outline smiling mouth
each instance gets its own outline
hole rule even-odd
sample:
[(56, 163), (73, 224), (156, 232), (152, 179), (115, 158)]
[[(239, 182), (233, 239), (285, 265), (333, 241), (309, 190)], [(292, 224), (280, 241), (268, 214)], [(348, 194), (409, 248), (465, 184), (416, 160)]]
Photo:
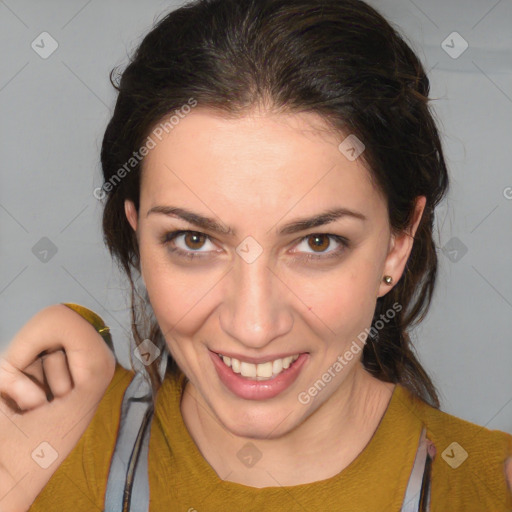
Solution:
[(298, 359), (300, 354), (297, 354), (283, 358), (277, 359), (263, 363), (255, 364), (228, 357), (221, 354), (217, 354), (221, 361), (235, 373), (252, 380), (260, 381), (273, 379), (285, 371)]

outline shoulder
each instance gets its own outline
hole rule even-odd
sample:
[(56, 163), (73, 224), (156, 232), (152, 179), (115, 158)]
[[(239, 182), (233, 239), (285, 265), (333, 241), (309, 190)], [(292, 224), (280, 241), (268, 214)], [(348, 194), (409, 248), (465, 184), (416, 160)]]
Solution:
[(445, 492), (454, 494), (465, 493), (468, 500), (471, 495), (479, 503), (488, 503), (490, 507), (497, 503), (503, 503), (512, 508), (512, 462), (507, 462), (512, 456), (512, 435), (499, 430), (491, 430), (445, 412), (429, 405), (402, 387), (401, 394), (404, 403), (426, 426), (428, 439), (434, 444), (436, 452), (432, 468), (432, 489), (434, 494), (437, 485), (438, 492)]

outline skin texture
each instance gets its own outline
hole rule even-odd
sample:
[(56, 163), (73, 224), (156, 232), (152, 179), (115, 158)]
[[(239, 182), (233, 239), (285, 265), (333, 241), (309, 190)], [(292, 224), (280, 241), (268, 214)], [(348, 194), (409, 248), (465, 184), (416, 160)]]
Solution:
[[(376, 299), (393, 288), (382, 281), (383, 275), (391, 275), (395, 284), (401, 277), (426, 200), (419, 197), (410, 232), (391, 235), (385, 199), (372, 184), (360, 158), (350, 162), (337, 148), (345, 136), (330, 130), (316, 114), (276, 114), (255, 110), (237, 120), (197, 107), (144, 157), (139, 213), (130, 200), (125, 202), (126, 215), (140, 244), (142, 276), (154, 311), (173, 357), (189, 379), (181, 404), (183, 419), (200, 452), (222, 479), (257, 487), (300, 484), (331, 477), (351, 463), (369, 442), (390, 400), (394, 385), (376, 380), (360, 365), (361, 351), (306, 405), (296, 398), (322, 376), (371, 323)], [(250, 357), (310, 353), (297, 380), (281, 394), (269, 400), (247, 400), (236, 396), (220, 382), (208, 352), (231, 352)], [(364, 214), (366, 221), (345, 217), (335, 222), (290, 235), (276, 235), (276, 229), (297, 218), (309, 217), (333, 207), (345, 207)], [(181, 219), (147, 211), (156, 206), (182, 206), (237, 230), (234, 238), (201, 229)], [(250, 265), (237, 254), (236, 247), (249, 235), (255, 239), (263, 251)], [(236, 454), (249, 440), (264, 454), (261, 461), (251, 469), (244, 466)], [(338, 257), (327, 258), (341, 245), (335, 239), (322, 237), (316, 247), (314, 234), (337, 234), (351, 241)], [(167, 232), (184, 229), (203, 233), (211, 237), (179, 236), (166, 245), (161, 242)], [(172, 246), (207, 256), (190, 260), (169, 252)], [(306, 261), (307, 254), (324, 255), (324, 259)]]

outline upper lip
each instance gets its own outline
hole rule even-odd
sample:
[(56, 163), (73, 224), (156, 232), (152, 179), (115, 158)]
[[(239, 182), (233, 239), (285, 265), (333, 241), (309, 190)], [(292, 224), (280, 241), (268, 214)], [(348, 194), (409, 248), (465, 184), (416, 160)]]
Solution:
[(266, 356), (255, 357), (247, 356), (225, 351), (223, 351), (211, 350), (218, 355), (220, 354), (224, 356), (236, 359), (242, 361), (254, 364), (259, 364), (268, 362), (273, 361), (277, 359), (282, 359), (293, 356), (298, 354), (307, 353), (307, 352), (300, 351), (274, 354)]

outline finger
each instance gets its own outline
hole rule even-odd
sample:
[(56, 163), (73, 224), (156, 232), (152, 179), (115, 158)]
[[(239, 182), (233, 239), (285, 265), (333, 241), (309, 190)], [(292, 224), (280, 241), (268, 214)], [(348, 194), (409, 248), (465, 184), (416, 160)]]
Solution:
[(52, 401), (53, 396), (45, 378), (44, 371), (43, 361), (45, 356), (38, 357), (33, 363), (26, 368), (19, 371), (24, 375), (41, 388), (45, 394), (48, 401)]
[[(40, 356), (62, 349), (80, 349), (81, 340), (78, 336), (69, 336), (69, 330), (75, 326), (79, 315), (64, 305), (53, 305), (43, 309), (34, 315), (16, 334), (4, 352), (0, 356), (9, 361), (12, 366), (21, 370), (31, 366)], [(65, 346), (61, 342), (65, 338)]]
[(22, 409), (18, 405), (13, 399), (3, 392), (0, 392), (0, 412), (7, 415), (9, 417), (14, 413), (18, 414), (22, 413)]
[(44, 388), (44, 378), (43, 361), (42, 357), (35, 359), (35, 361), (26, 368), (21, 370), (21, 372), (32, 380), (40, 385)]
[(0, 354), (4, 358), (15, 368), (24, 369), (33, 363), (37, 358), (46, 353), (52, 353), (60, 349), (65, 350), (71, 375), (74, 383), (82, 385), (92, 385), (94, 381), (91, 377), (102, 375), (107, 371), (113, 374), (115, 367), (115, 356), (92, 325), (76, 312), (64, 305), (60, 304), (45, 308), (32, 317), (15, 336), (5, 352)]
[(73, 381), (69, 369), (66, 355), (64, 351), (58, 349), (58, 351), (45, 355), (43, 359), (44, 376), (49, 389), (53, 397), (60, 397), (70, 392), (73, 387)]
[(14, 401), (17, 407), (22, 410), (28, 410), (41, 405), (46, 402), (46, 394), (40, 386), (32, 381), (32, 380), (10, 364), (6, 359), (0, 357), (0, 396), (8, 406), (16, 410), (12, 401)]

